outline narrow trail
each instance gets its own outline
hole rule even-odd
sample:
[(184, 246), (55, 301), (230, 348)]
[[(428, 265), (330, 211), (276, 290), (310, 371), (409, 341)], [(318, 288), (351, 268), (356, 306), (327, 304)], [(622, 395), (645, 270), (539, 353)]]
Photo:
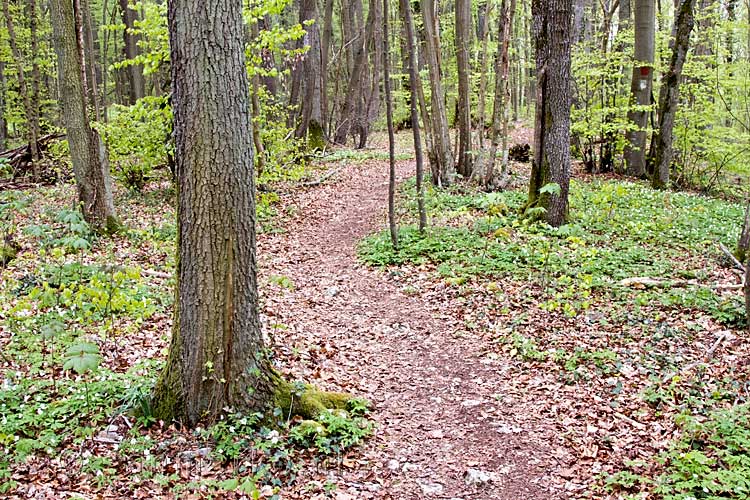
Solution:
[[(554, 428), (539, 401), (530, 401), (517, 384), (510, 383), (510, 367), (500, 358), (486, 355), (496, 350), (489, 341), (461, 331), (460, 307), (438, 292), (409, 294), (387, 273), (362, 266), (356, 259), (356, 245), (362, 237), (384, 226), (387, 186), (387, 165), (381, 161), (345, 167), (331, 183), (298, 193), (290, 206), (295, 212), (285, 224), (284, 233), (262, 235), (259, 242), (261, 278), (266, 283), (272, 275), (287, 276), (294, 287), (264, 286), (264, 305), (269, 325), (280, 325), (274, 336), (279, 349), (289, 349), (284, 354), (298, 361), (283, 369), (291, 369), (300, 377), (325, 387), (345, 390), (374, 402), (378, 431), (363, 452), (364, 459), (349, 473), (342, 471), (338, 479), (341, 498), (444, 499), (542, 499), (567, 498), (554, 479), (562, 462)], [(401, 181), (412, 174), (413, 162), (399, 162), (398, 174)], [(470, 469), (487, 475), (472, 479)]]

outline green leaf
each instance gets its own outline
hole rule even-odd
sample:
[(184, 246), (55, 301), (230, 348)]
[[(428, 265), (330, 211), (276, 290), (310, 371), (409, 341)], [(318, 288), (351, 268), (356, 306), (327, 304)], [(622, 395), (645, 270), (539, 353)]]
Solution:
[(101, 360), (99, 353), (99, 349), (97, 345), (90, 343), (83, 342), (70, 346), (65, 353), (63, 370), (73, 370), (80, 375), (89, 371), (93, 371), (98, 367)]

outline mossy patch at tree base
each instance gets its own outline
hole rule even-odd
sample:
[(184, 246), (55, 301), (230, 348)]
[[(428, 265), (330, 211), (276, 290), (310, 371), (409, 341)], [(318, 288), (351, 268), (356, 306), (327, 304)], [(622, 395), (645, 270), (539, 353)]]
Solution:
[(287, 415), (298, 416), (304, 419), (315, 420), (323, 411), (330, 410), (346, 409), (348, 403), (352, 398), (351, 394), (344, 393), (321, 391), (314, 387), (309, 385), (305, 385), (299, 388), (289, 382), (281, 381), (274, 396), (274, 407), (279, 408)]

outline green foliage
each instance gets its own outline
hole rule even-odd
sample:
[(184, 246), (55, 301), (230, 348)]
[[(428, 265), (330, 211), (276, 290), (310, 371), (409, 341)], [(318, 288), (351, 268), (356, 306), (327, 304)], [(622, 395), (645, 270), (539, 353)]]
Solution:
[(97, 369), (101, 361), (98, 345), (86, 342), (82, 342), (70, 346), (64, 355), (64, 362), (63, 369), (68, 370), (72, 370), (80, 375)]
[(315, 449), (324, 454), (340, 454), (350, 448), (359, 444), (367, 437), (372, 434), (375, 425), (366, 418), (367, 403), (356, 399), (349, 404), (349, 411), (339, 410), (329, 410), (321, 413), (316, 420), (309, 420), (303, 421), (291, 429), (289, 434), (292, 442), (301, 446)]
[(172, 112), (167, 97), (149, 97), (141, 98), (134, 106), (115, 105), (111, 109), (111, 115), (108, 123), (101, 123), (96, 126), (107, 146), (114, 166), (114, 175), (128, 189), (135, 192), (141, 192), (148, 181), (152, 179), (155, 169), (168, 166), (173, 156), (173, 146), (171, 141), (172, 125)]
[[(573, 181), (570, 196), (572, 219), (568, 225), (558, 229), (522, 218), (518, 212), (506, 207), (520, 206), (525, 198), (522, 192), (515, 191), (500, 193), (464, 193), (459, 190), (428, 193), (427, 210), (433, 219), (445, 223), (429, 228), (423, 234), (412, 226), (401, 227), (399, 251), (394, 251), (386, 231), (368, 237), (359, 244), (359, 258), (372, 265), (385, 266), (409, 263), (433, 263), (444, 277), (509, 277), (521, 281), (535, 280), (548, 295), (541, 305), (549, 310), (560, 310), (572, 318), (589, 309), (595, 294), (607, 293), (617, 300), (632, 301), (632, 291), (618, 288), (617, 281), (638, 276), (673, 278), (676, 272), (698, 277), (703, 274), (703, 256), (713, 251), (716, 239), (731, 247), (737, 236), (743, 209), (736, 204), (689, 194), (656, 192), (641, 184), (613, 181), (582, 183)], [(672, 289), (648, 291), (651, 303), (655, 298), (666, 307), (693, 307), (711, 312), (716, 318), (731, 323), (742, 317), (739, 301), (724, 299), (705, 287), (693, 293)], [(417, 213), (411, 183), (408, 188), (406, 205), (410, 215)]]
[(706, 419), (700, 419), (686, 415), (680, 418), (683, 434), (669, 450), (659, 455), (658, 460), (662, 465), (662, 472), (654, 478), (637, 472), (638, 464), (630, 464), (634, 470), (622, 470), (607, 479), (608, 490), (615, 492), (649, 492), (657, 497), (672, 500), (691, 498), (714, 500), (729, 498), (747, 498), (750, 494), (750, 460), (750, 405), (744, 404), (714, 411)]

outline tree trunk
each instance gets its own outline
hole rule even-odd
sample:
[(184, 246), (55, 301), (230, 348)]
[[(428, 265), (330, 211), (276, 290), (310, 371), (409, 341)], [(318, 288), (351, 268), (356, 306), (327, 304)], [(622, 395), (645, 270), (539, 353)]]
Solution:
[(6, 98), (6, 90), (7, 84), (5, 76), (5, 62), (0, 61), (0, 149), (4, 151), (7, 149), (8, 133), (7, 120), (6, 122), (5, 114), (7, 105)]
[(491, 143), (485, 169), (482, 180), (484, 186), (488, 189), (492, 187), (497, 153), (502, 141), (501, 155), (502, 153), (500, 182), (497, 187), (505, 187), (508, 181), (507, 176), (508, 154), (507, 148), (508, 136), (508, 121), (509, 117), (508, 106), (509, 51), (510, 40), (512, 32), (513, 20), (516, 4), (516, 0), (510, 0), (510, 7), (505, 0), (501, 0), (501, 4), (498, 21), (498, 41), (499, 45), (495, 62), (495, 90), (491, 138)]
[(405, 29), (408, 58), (408, 68), (411, 92), (410, 107), (411, 119), (416, 165), (416, 184), (419, 218), (419, 230), (424, 231), (426, 224), (426, 212), (424, 202), (423, 171), (423, 155), (420, 131), (419, 114), (417, 107), (418, 93), (421, 88), (421, 82), (418, 75), (416, 48), (414, 23), (409, 0), (400, 0), (400, 8)]
[(683, 0), (675, 19), (676, 32), (673, 46), (673, 50), (669, 68), (662, 78), (659, 101), (659, 121), (655, 147), (654, 172), (652, 179), (652, 186), (656, 189), (664, 189), (668, 187), (671, 166), (673, 155), (673, 127), (679, 99), (679, 90), (682, 71), (687, 55), (691, 34), (694, 24), (694, 14), (695, 0)]
[[(301, 0), (300, 7), (300, 22), (305, 28), (306, 33), (303, 39), (303, 45), (310, 47), (304, 56), (303, 67), (300, 119), (296, 129), (296, 137), (306, 137), (308, 150), (319, 150), (325, 147), (326, 141), (323, 126), (324, 122), (322, 108), (323, 97), (322, 76), (324, 69), (322, 65), (320, 33), (318, 23), (317, 0)], [(305, 24), (310, 21), (315, 21), (311, 24)]]
[(484, 145), (486, 121), (486, 100), (488, 55), (488, 51), (489, 29), (487, 29), (488, 19), (492, 9), (492, 4), (483, 3), (480, 10), (481, 14), (477, 22), (478, 27), (477, 29), (481, 46), (479, 62), (480, 81), (479, 86), (477, 122), (479, 130), (479, 148), (480, 152), (484, 149)]
[(433, 151), (430, 155), (433, 184), (437, 186), (447, 186), (453, 183), (455, 172), (455, 167), (449, 132), (440, 65), (440, 52), (441, 48), (439, 39), (438, 20), (435, 11), (434, 0), (421, 0), (425, 38), (424, 48), (428, 66), (431, 91), (430, 108), (431, 108), (432, 142)]
[(390, 0), (383, 0), (383, 75), (385, 92), (386, 108), (386, 116), (388, 133), (389, 151), (389, 177), (388, 200), (388, 214), (389, 228), (393, 250), (398, 252), (398, 231), (395, 210), (396, 178), (395, 141), (392, 106), (392, 99), (390, 73), (389, 24), (388, 4)]
[(470, 69), (469, 50), (471, 43), (471, 0), (455, 0), (455, 39), (458, 79), (458, 100), (457, 109), (458, 113), (459, 145), (457, 172), (465, 178), (469, 178), (473, 170), (473, 152), (472, 142)]
[[(133, 33), (135, 26), (135, 21), (138, 20), (138, 11), (130, 7), (130, 0), (118, 0), (122, 19), (124, 25), (123, 36), (123, 55), (125, 59), (133, 60), (139, 55), (138, 43), (140, 36)], [(124, 68), (127, 77), (128, 85), (128, 95), (130, 104), (133, 104), (139, 99), (145, 96), (145, 80), (143, 74), (143, 65), (139, 64), (132, 64)]]
[(118, 229), (119, 223), (115, 215), (107, 154), (100, 136), (90, 125), (86, 104), (86, 96), (81, 82), (82, 63), (72, 0), (50, 0), (50, 6), (54, 43), (58, 61), (58, 75), (61, 103), (79, 199), (84, 217), (94, 230), (108, 232)]
[[(557, 227), (565, 223), (568, 213), (568, 195), (570, 179), (570, 116), (571, 94), (571, 18), (572, 0), (534, 0), (532, 4), (533, 20), (533, 33), (536, 46), (536, 70), (537, 86), (534, 140), (534, 154), (526, 212), (535, 207), (544, 208), (544, 217), (550, 225)], [(559, 192), (549, 190), (541, 191), (547, 184), (558, 184)]]
[(27, 122), (27, 131), (32, 157), (34, 181), (38, 181), (39, 177), (38, 163), (39, 159), (38, 144), (38, 113), (37, 109), (38, 103), (34, 103), (27, 87), (25, 75), (25, 59), (18, 45), (15, 31), (15, 27), (11, 15), (8, 0), (2, 0), (3, 13), (5, 18), (9, 42), (14, 61), (16, 65), (18, 85), (24, 108)]
[(747, 259), (750, 248), (750, 201), (746, 208), (742, 229), (735, 253), (735, 257), (741, 262), (743, 262)]
[(83, 55), (83, 62), (86, 85), (85, 86), (88, 102), (93, 114), (92, 119), (98, 122), (101, 118), (98, 96), (98, 83), (95, 64), (96, 64), (91, 17), (91, 11), (88, 0), (75, 0), (74, 5), (79, 5), (78, 17), (80, 21), (79, 28), (82, 41), (81, 48)]
[(155, 417), (170, 421), (176, 419), (192, 427), (202, 421), (214, 422), (227, 406), (237, 411), (262, 412), (278, 406), (286, 412), (313, 416), (325, 406), (341, 406), (346, 398), (340, 394), (323, 397), (308, 390), (298, 398), (275, 371), (263, 339), (258, 313), (253, 155), (249, 107), (248, 80), (245, 66), (242, 0), (217, 0), (208, 4), (199, 0), (174, 0), (169, 3), (168, 17), (171, 47), (175, 148), (178, 168), (178, 244), (177, 295), (174, 327), (167, 364), (154, 390), (153, 405)]
[(646, 175), (646, 129), (650, 112), (647, 107), (651, 105), (652, 95), (654, 52), (655, 48), (656, 18), (654, 0), (635, 0), (635, 54), (635, 61), (632, 73), (631, 88), (631, 101), (633, 106), (638, 106), (638, 109), (631, 109), (628, 113), (628, 120), (637, 128), (626, 132), (626, 143), (624, 154), (627, 174), (634, 177), (642, 177)]

